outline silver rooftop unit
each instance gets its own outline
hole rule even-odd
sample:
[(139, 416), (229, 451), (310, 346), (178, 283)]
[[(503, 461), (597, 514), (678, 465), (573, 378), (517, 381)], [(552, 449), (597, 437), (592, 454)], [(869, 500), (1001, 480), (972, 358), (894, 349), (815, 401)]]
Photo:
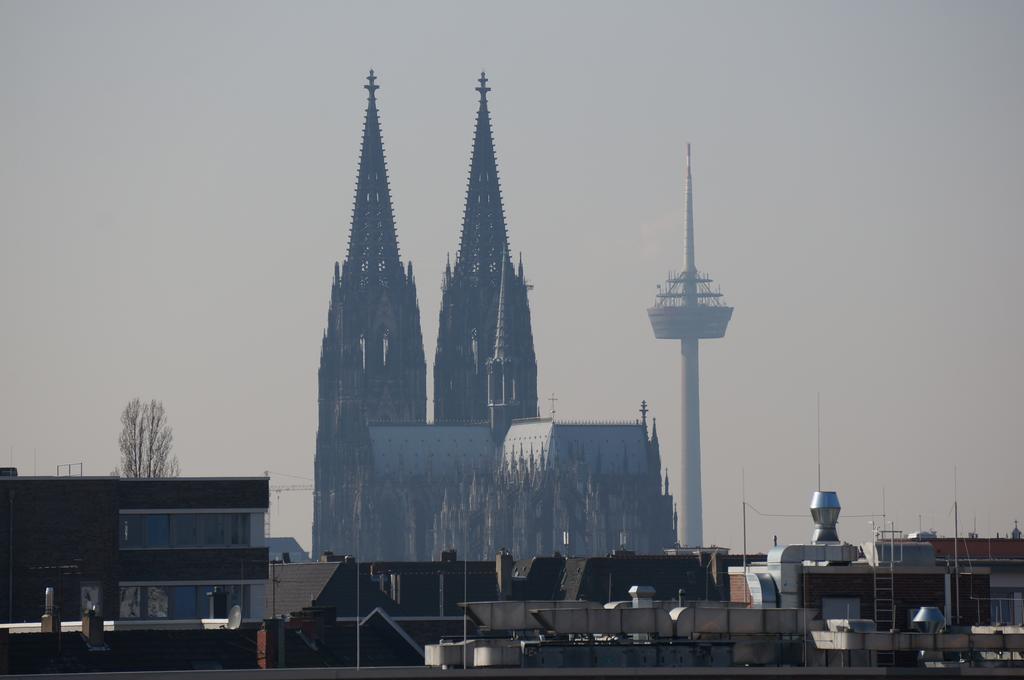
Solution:
[(813, 494), (810, 506), (810, 510), (815, 526), (811, 541), (815, 544), (826, 544), (839, 543), (839, 540), (836, 527), (841, 509), (837, 494), (833, 491), (817, 491)]

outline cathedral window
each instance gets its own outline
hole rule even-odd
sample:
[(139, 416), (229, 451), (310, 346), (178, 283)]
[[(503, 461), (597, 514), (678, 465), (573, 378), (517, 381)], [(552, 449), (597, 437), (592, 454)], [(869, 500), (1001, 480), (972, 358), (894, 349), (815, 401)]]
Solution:
[(474, 372), (477, 373), (479, 364), (478, 347), (478, 336), (477, 331), (474, 327), (471, 332), (471, 349), (473, 357), (474, 368)]
[(361, 335), (359, 337), (360, 352), (361, 352), (362, 369), (365, 371), (366, 369), (366, 345), (365, 336)]
[(385, 330), (383, 335), (382, 342), (382, 363), (385, 367), (387, 365), (389, 350), (389, 331)]

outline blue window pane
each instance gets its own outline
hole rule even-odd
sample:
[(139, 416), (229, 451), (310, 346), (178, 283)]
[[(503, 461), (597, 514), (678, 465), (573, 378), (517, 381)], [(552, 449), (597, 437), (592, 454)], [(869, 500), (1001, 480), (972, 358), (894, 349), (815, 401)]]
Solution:
[(176, 547), (181, 546), (195, 546), (197, 543), (197, 528), (196, 515), (192, 514), (176, 514), (171, 516), (171, 545)]
[(225, 515), (221, 514), (204, 514), (200, 516), (201, 540), (201, 545), (214, 546), (225, 545), (225, 528), (224, 523)]
[(177, 586), (173, 588), (173, 616), (177, 619), (192, 619), (197, 618), (196, 599), (196, 586)]
[(139, 515), (125, 515), (120, 518), (119, 537), (121, 548), (140, 548), (144, 546), (143, 533), (143, 517)]
[(248, 545), (249, 541), (249, 515), (242, 513), (234, 513), (227, 516), (230, 527), (229, 545)]
[(146, 515), (146, 543), (147, 547), (167, 547), (169, 543), (169, 519), (168, 515)]

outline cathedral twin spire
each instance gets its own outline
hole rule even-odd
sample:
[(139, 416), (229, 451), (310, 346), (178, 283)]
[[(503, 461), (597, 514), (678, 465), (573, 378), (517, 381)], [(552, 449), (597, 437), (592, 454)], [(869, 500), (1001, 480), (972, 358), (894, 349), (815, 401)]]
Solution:
[(527, 290), (521, 264), (517, 273), (512, 267), (488, 101), (490, 89), (485, 73), (481, 73), (478, 83), (479, 100), (459, 247), (454, 266), (445, 269), (434, 372), (434, 422), (496, 422), (494, 408), (499, 404), (502, 410), (500, 437), (513, 418), (535, 417), (537, 413), (536, 367)]
[(496, 285), (502, 263), (508, 256), (508, 239), (499, 181), (487, 95), (491, 89), (485, 74), (481, 73), (477, 90), (480, 94), (463, 225), (456, 267), (470, 275), (476, 285)]
[[(436, 422), (483, 422), (489, 420), (488, 361), (503, 360), (507, 384), (514, 387), (509, 419), (537, 416), (536, 367), (527, 291), (521, 261), (517, 272), (511, 263), (488, 101), (489, 86), (485, 73), (478, 80), (479, 100), (462, 227), (456, 259), (445, 269), (434, 372), (434, 418)], [(368, 97), (347, 258), (335, 278), (333, 300), (348, 310), (334, 324), (346, 338), (329, 339), (352, 358), (343, 365), (378, 369), (381, 379), (402, 368), (394, 365), (397, 350), (410, 350), (409, 343), (421, 342), (419, 314), (411, 268), (402, 272), (376, 96), (376, 76), (371, 70), (365, 86)], [(380, 402), (387, 405), (403, 399), (394, 389), (381, 389)], [(372, 383), (370, 374), (354, 383), (361, 391)], [(370, 402), (363, 403), (370, 419), (377, 418)], [(355, 291), (365, 291), (357, 305), (352, 302)], [(395, 333), (404, 327), (404, 343)], [(510, 365), (505, 358), (515, 357)]]
[(346, 264), (353, 267), (361, 288), (373, 283), (386, 287), (393, 284), (395, 277), (402, 275), (395, 224), (376, 97), (376, 76), (371, 69), (367, 81), (368, 97), (352, 222)]

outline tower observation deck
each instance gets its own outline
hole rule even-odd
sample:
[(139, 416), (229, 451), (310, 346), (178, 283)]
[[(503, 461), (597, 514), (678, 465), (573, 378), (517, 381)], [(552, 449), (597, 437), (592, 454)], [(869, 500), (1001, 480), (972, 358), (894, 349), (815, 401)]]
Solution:
[(723, 338), (734, 309), (726, 305), (719, 290), (713, 287), (711, 278), (697, 269), (695, 263), (690, 145), (686, 145), (684, 269), (670, 273), (665, 284), (658, 287), (655, 303), (647, 311), (656, 338), (680, 340), (682, 355), (682, 453), (681, 482), (676, 491), (679, 502), (678, 540), (681, 546), (703, 546), (701, 474), (698, 340)]

